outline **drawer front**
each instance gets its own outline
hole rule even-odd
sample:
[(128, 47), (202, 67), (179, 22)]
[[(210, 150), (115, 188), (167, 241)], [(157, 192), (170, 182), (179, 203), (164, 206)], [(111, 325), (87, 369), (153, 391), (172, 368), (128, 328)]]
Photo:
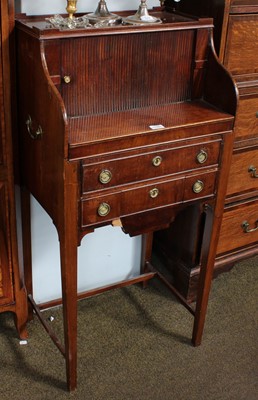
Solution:
[(229, 21), (227, 39), (227, 43), (225, 51), (224, 64), (231, 72), (234, 75), (257, 73), (258, 71), (258, 53), (256, 50), (258, 47), (258, 14), (245, 14), (241, 15), (232, 15), (229, 17)]
[(117, 193), (109, 195), (105, 195), (87, 200), (82, 200), (82, 226), (98, 223), (102, 223), (127, 215), (150, 209), (163, 206), (167, 204), (173, 204), (178, 203), (182, 200), (183, 184), (183, 179), (179, 180), (175, 180), (163, 183), (141, 186), (141, 187), (129, 190), (121, 191)]
[(258, 136), (258, 93), (257, 96), (240, 96), (239, 104), (236, 117), (234, 130), (235, 130), (236, 139)]
[(87, 165), (86, 162), (83, 166), (83, 181), (82, 192), (85, 193), (87, 192), (134, 182), (145, 180), (194, 169), (204, 166), (217, 165), (220, 151), (220, 141), (215, 141), (206, 143), (178, 148), (157, 150), (154, 152), (133, 156)]
[(194, 176), (190, 176), (185, 179), (183, 199), (183, 202), (191, 201), (200, 198), (209, 197), (214, 195), (217, 175), (218, 174), (214, 171), (204, 174), (199, 174)]
[(251, 203), (240, 206), (231, 207), (225, 210), (222, 223), (218, 245), (217, 250), (217, 255), (232, 251), (242, 247), (257, 243), (258, 246), (258, 201), (256, 201)]
[(137, 187), (133, 189), (126, 189), (119, 192), (82, 200), (82, 227), (94, 224), (102, 224), (108, 221), (124, 216), (136, 213), (166, 206), (194, 200), (205, 197), (213, 196), (216, 178), (216, 170), (205, 174), (201, 174), (180, 179), (169, 180), (165, 181)]
[(227, 190), (227, 196), (229, 196), (243, 192), (246, 192), (254, 190), (258, 190), (258, 149), (254, 149), (256, 150), (252, 150), (239, 153), (233, 154), (228, 183)]

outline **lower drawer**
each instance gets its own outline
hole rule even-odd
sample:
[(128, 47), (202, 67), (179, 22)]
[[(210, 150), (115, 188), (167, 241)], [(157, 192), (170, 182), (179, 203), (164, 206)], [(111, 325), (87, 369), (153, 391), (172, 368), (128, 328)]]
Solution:
[(232, 251), (252, 244), (258, 243), (258, 198), (257, 200), (247, 203), (240, 205), (230, 206), (225, 210), (222, 223), (218, 245), (217, 250), (217, 255)]
[(133, 188), (127, 187), (115, 193), (107, 194), (103, 194), (97, 197), (88, 198), (82, 199), (81, 206), (81, 213), (82, 217), (81, 226), (84, 227), (89, 225), (106, 223), (120, 217), (158, 208), (208, 197), (213, 196), (215, 188), (216, 176), (216, 171), (211, 171), (203, 174), (193, 175), (183, 178), (156, 182), (151, 184), (138, 186)]

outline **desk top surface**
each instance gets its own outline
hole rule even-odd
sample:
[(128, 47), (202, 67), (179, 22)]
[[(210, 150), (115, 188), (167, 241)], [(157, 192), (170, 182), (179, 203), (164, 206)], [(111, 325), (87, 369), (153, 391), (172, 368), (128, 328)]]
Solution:
[(172, 129), (189, 125), (193, 125), (197, 127), (203, 124), (212, 123), (219, 121), (233, 121), (234, 117), (231, 115), (213, 108), (211, 105), (201, 101), (190, 101), (180, 103), (148, 107), (120, 112), (84, 116), (80, 117), (68, 118), (70, 145), (77, 145), (81, 143), (87, 143), (117, 138), (130, 135), (139, 135), (145, 133), (152, 133), (158, 130)]
[[(42, 39), (48, 39), (61, 38), (61, 39), (73, 37), (92, 36), (106, 34), (116, 34), (158, 31), (166, 30), (191, 29), (201, 27), (212, 27), (213, 23), (211, 18), (205, 18), (191, 17), (181, 14), (164, 11), (157, 11), (149, 13), (150, 15), (159, 19), (163, 22), (161, 23), (150, 23), (142, 25), (122, 24), (110, 25), (112, 26), (97, 28), (93, 27), (70, 29), (61, 29), (55, 28), (47, 19), (52, 16), (48, 15), (36, 16), (26, 16), (26, 14), (17, 15), (16, 20), (17, 25), (19, 28), (28, 32), (32, 35)], [(124, 18), (135, 13), (135, 11), (124, 11), (118, 13), (121, 18)], [(78, 13), (78, 17), (83, 15)], [(65, 18), (67, 15), (61, 15)]]

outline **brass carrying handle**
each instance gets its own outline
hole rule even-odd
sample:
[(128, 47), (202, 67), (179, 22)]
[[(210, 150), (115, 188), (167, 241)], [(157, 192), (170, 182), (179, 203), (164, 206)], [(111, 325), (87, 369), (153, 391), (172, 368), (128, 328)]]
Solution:
[(241, 226), (244, 232), (246, 233), (250, 233), (254, 232), (258, 230), (258, 220), (256, 220), (254, 224), (255, 224), (255, 227), (253, 228), (249, 228), (250, 224), (249, 225), (248, 221), (243, 221), (242, 225)]
[(28, 117), (26, 121), (27, 130), (29, 134), (30, 137), (34, 140), (40, 139), (42, 137), (43, 131), (41, 126), (39, 125), (36, 130), (33, 130), (33, 122), (30, 115), (28, 115)]
[(256, 178), (258, 178), (258, 175), (256, 171), (257, 171), (256, 167), (255, 167), (251, 165), (250, 167), (249, 165), (248, 172), (249, 172), (251, 173), (251, 177)]

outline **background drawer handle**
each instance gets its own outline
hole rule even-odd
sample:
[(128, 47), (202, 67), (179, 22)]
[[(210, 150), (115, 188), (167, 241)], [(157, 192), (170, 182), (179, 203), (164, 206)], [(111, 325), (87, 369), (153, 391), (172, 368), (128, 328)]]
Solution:
[(255, 228), (249, 228), (250, 224), (246, 221), (243, 221), (242, 225), (241, 225), (243, 229), (243, 230), (245, 233), (249, 233), (254, 232), (258, 230), (258, 219), (255, 223)]
[(100, 204), (98, 208), (98, 215), (102, 217), (104, 217), (108, 215), (110, 211), (110, 209), (111, 209), (109, 204), (104, 202)]
[(159, 195), (159, 190), (158, 188), (154, 188), (152, 189), (151, 189), (149, 193), (150, 197), (154, 199), (155, 198)]
[(33, 131), (34, 125), (32, 119), (30, 115), (28, 115), (26, 122), (27, 130), (28, 132), (30, 137), (34, 140), (39, 139), (41, 138), (43, 133), (42, 129), (40, 125), (35, 129)]
[(102, 184), (106, 184), (110, 182), (112, 178), (112, 173), (108, 170), (105, 169), (104, 171), (103, 169), (99, 175), (99, 180)]
[(157, 156), (153, 158), (152, 161), (152, 165), (156, 167), (160, 166), (162, 162), (162, 158), (161, 156)]
[(201, 164), (205, 163), (207, 161), (208, 157), (208, 155), (206, 151), (202, 149), (197, 155), (196, 158), (198, 163)]
[(249, 166), (248, 171), (249, 172), (251, 173), (251, 177), (256, 178), (258, 178), (258, 174), (256, 172), (256, 167), (252, 166)]
[(193, 185), (192, 188), (193, 192), (197, 194), (201, 192), (204, 188), (204, 184), (201, 180), (197, 180)]

